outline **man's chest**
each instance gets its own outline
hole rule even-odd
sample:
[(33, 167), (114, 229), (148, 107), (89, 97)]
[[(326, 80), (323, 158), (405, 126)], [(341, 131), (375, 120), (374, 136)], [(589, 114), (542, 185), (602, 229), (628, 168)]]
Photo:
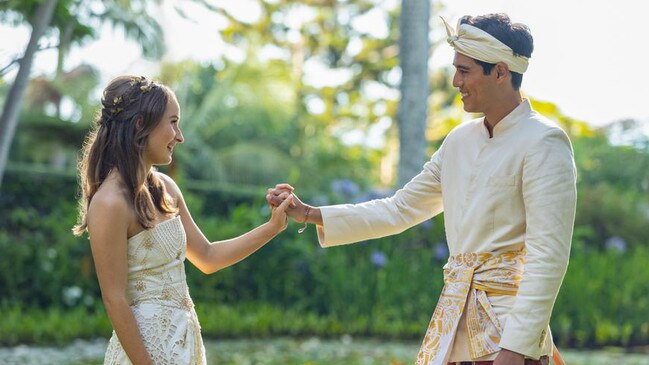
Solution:
[(441, 174), (442, 190), (445, 196), (459, 195), (466, 196), (466, 192), (474, 192), (484, 190), (489, 190), (489, 186), (517, 186), (521, 184), (525, 152), (518, 143), (507, 143), (489, 139), (473, 141), (469, 143), (455, 143), (451, 144), (445, 154)]

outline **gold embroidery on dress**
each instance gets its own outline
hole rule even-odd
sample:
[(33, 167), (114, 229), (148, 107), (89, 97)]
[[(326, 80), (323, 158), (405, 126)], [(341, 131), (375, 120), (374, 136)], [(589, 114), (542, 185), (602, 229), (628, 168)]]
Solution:
[(142, 243), (142, 247), (143, 247), (148, 250), (152, 249), (154, 244), (150, 237), (147, 235), (144, 239)]
[(142, 280), (137, 280), (134, 285), (135, 289), (139, 291), (143, 291), (147, 288)]
[[(206, 365), (203, 343), (200, 332), (200, 326), (187, 287), (184, 264), (186, 252), (186, 239), (180, 216), (158, 224), (151, 229), (128, 239), (128, 271), (127, 292), (130, 304), (147, 350), (156, 364)], [(107, 349), (104, 364), (131, 364), (114, 332)]]
[(183, 298), (182, 304), (183, 308), (184, 308), (188, 310), (194, 307), (193, 302), (189, 296), (187, 296)]

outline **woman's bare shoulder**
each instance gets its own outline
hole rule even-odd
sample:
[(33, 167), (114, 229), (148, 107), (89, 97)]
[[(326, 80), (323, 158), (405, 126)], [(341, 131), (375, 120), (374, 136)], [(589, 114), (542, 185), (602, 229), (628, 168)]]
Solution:
[(169, 194), (174, 198), (177, 199), (182, 198), (182, 195), (178, 186), (173, 179), (169, 176), (161, 172), (157, 171), (155, 173), (158, 178), (162, 181)]
[(113, 181), (105, 181), (100, 187), (91, 200), (87, 212), (89, 222), (95, 218), (101, 219), (112, 216), (113, 219), (123, 219), (128, 220), (132, 209), (127, 199), (123, 188)]

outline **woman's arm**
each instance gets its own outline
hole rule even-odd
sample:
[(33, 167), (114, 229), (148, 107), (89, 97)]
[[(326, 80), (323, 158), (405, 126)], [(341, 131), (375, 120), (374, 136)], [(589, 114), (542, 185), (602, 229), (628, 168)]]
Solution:
[(292, 196), (286, 199), (282, 205), (272, 209), (272, 215), (269, 221), (238, 237), (218, 242), (210, 242), (195, 223), (186, 205), (180, 190), (173, 180), (167, 176), (160, 174), (161, 179), (165, 182), (168, 191), (177, 201), (179, 212), (187, 237), (187, 258), (204, 273), (212, 273), (237, 263), (256, 251), (285, 229), (287, 225), (286, 207), (292, 202)]
[(128, 217), (132, 215), (124, 198), (115, 194), (99, 192), (93, 198), (88, 211), (88, 229), (93, 257), (104, 304), (113, 327), (125, 352), (134, 365), (152, 365), (153, 361), (145, 347), (133, 313), (130, 307), (126, 296), (128, 265), (127, 260), (127, 239)]

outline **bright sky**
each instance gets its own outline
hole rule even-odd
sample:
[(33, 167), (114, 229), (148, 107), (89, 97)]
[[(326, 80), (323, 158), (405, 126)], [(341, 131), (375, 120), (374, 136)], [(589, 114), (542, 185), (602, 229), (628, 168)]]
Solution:
[[(646, 1), (626, 0), (540, 0), (531, 1), (509, 0), (452, 0), (447, 2), (444, 14), (455, 22), (463, 14), (476, 15), (491, 12), (506, 12), (516, 22), (522, 22), (529, 26), (534, 38), (535, 48), (523, 82), (523, 91), (532, 97), (553, 102), (567, 115), (597, 125), (629, 117), (649, 121), (649, 109), (646, 104), (649, 98), (649, 73), (645, 70), (649, 61), (649, 29), (646, 22), (649, 6)], [(446, 63), (451, 57), (450, 53), (440, 51), (433, 58), (433, 62)], [(441, 26), (435, 29), (441, 31)]]
[[(453, 25), (461, 15), (477, 15), (492, 12), (507, 12), (513, 21), (528, 24), (536, 42), (528, 72), (524, 76), (523, 91), (532, 97), (556, 103), (566, 115), (597, 125), (625, 118), (649, 120), (649, 108), (645, 105), (649, 100), (649, 30), (645, 22), (649, 9), (649, 3), (636, 0), (527, 0), (445, 0), (445, 10), (433, 16), (434, 38), (440, 39), (444, 30), (437, 15), (442, 15)], [(181, 2), (184, 10), (193, 19), (193, 23), (178, 17), (169, 6), (172, 0), (167, 0), (167, 10), (158, 16), (164, 24), (169, 51), (165, 59), (174, 60), (185, 58), (210, 61), (223, 54), (235, 59), (242, 57), (233, 49), (226, 49), (217, 32), (226, 24), (224, 19), (187, 2)], [(74, 50), (69, 60), (68, 67), (83, 61), (99, 67), (105, 80), (122, 73), (141, 74), (155, 74), (155, 63), (142, 61), (138, 47), (106, 28), (101, 39)], [(25, 47), (28, 34), (26, 30), (0, 27), (0, 66)], [(236, 17), (253, 21), (260, 11), (255, 0), (211, 0), (223, 4), (229, 4), (230, 10)], [(52, 51), (44, 51), (36, 58), (35, 73), (52, 72), (57, 55)], [(436, 51), (431, 60), (433, 67), (443, 67), (451, 64), (453, 56), (450, 47), (443, 44)], [(373, 32), (378, 36), (385, 31), (369, 18), (359, 22), (358, 27), (374, 27)], [(398, 0), (375, 0), (386, 9), (399, 4)], [(307, 18), (309, 14), (300, 14), (286, 20)], [(382, 12), (378, 11), (372, 15), (380, 17)]]

